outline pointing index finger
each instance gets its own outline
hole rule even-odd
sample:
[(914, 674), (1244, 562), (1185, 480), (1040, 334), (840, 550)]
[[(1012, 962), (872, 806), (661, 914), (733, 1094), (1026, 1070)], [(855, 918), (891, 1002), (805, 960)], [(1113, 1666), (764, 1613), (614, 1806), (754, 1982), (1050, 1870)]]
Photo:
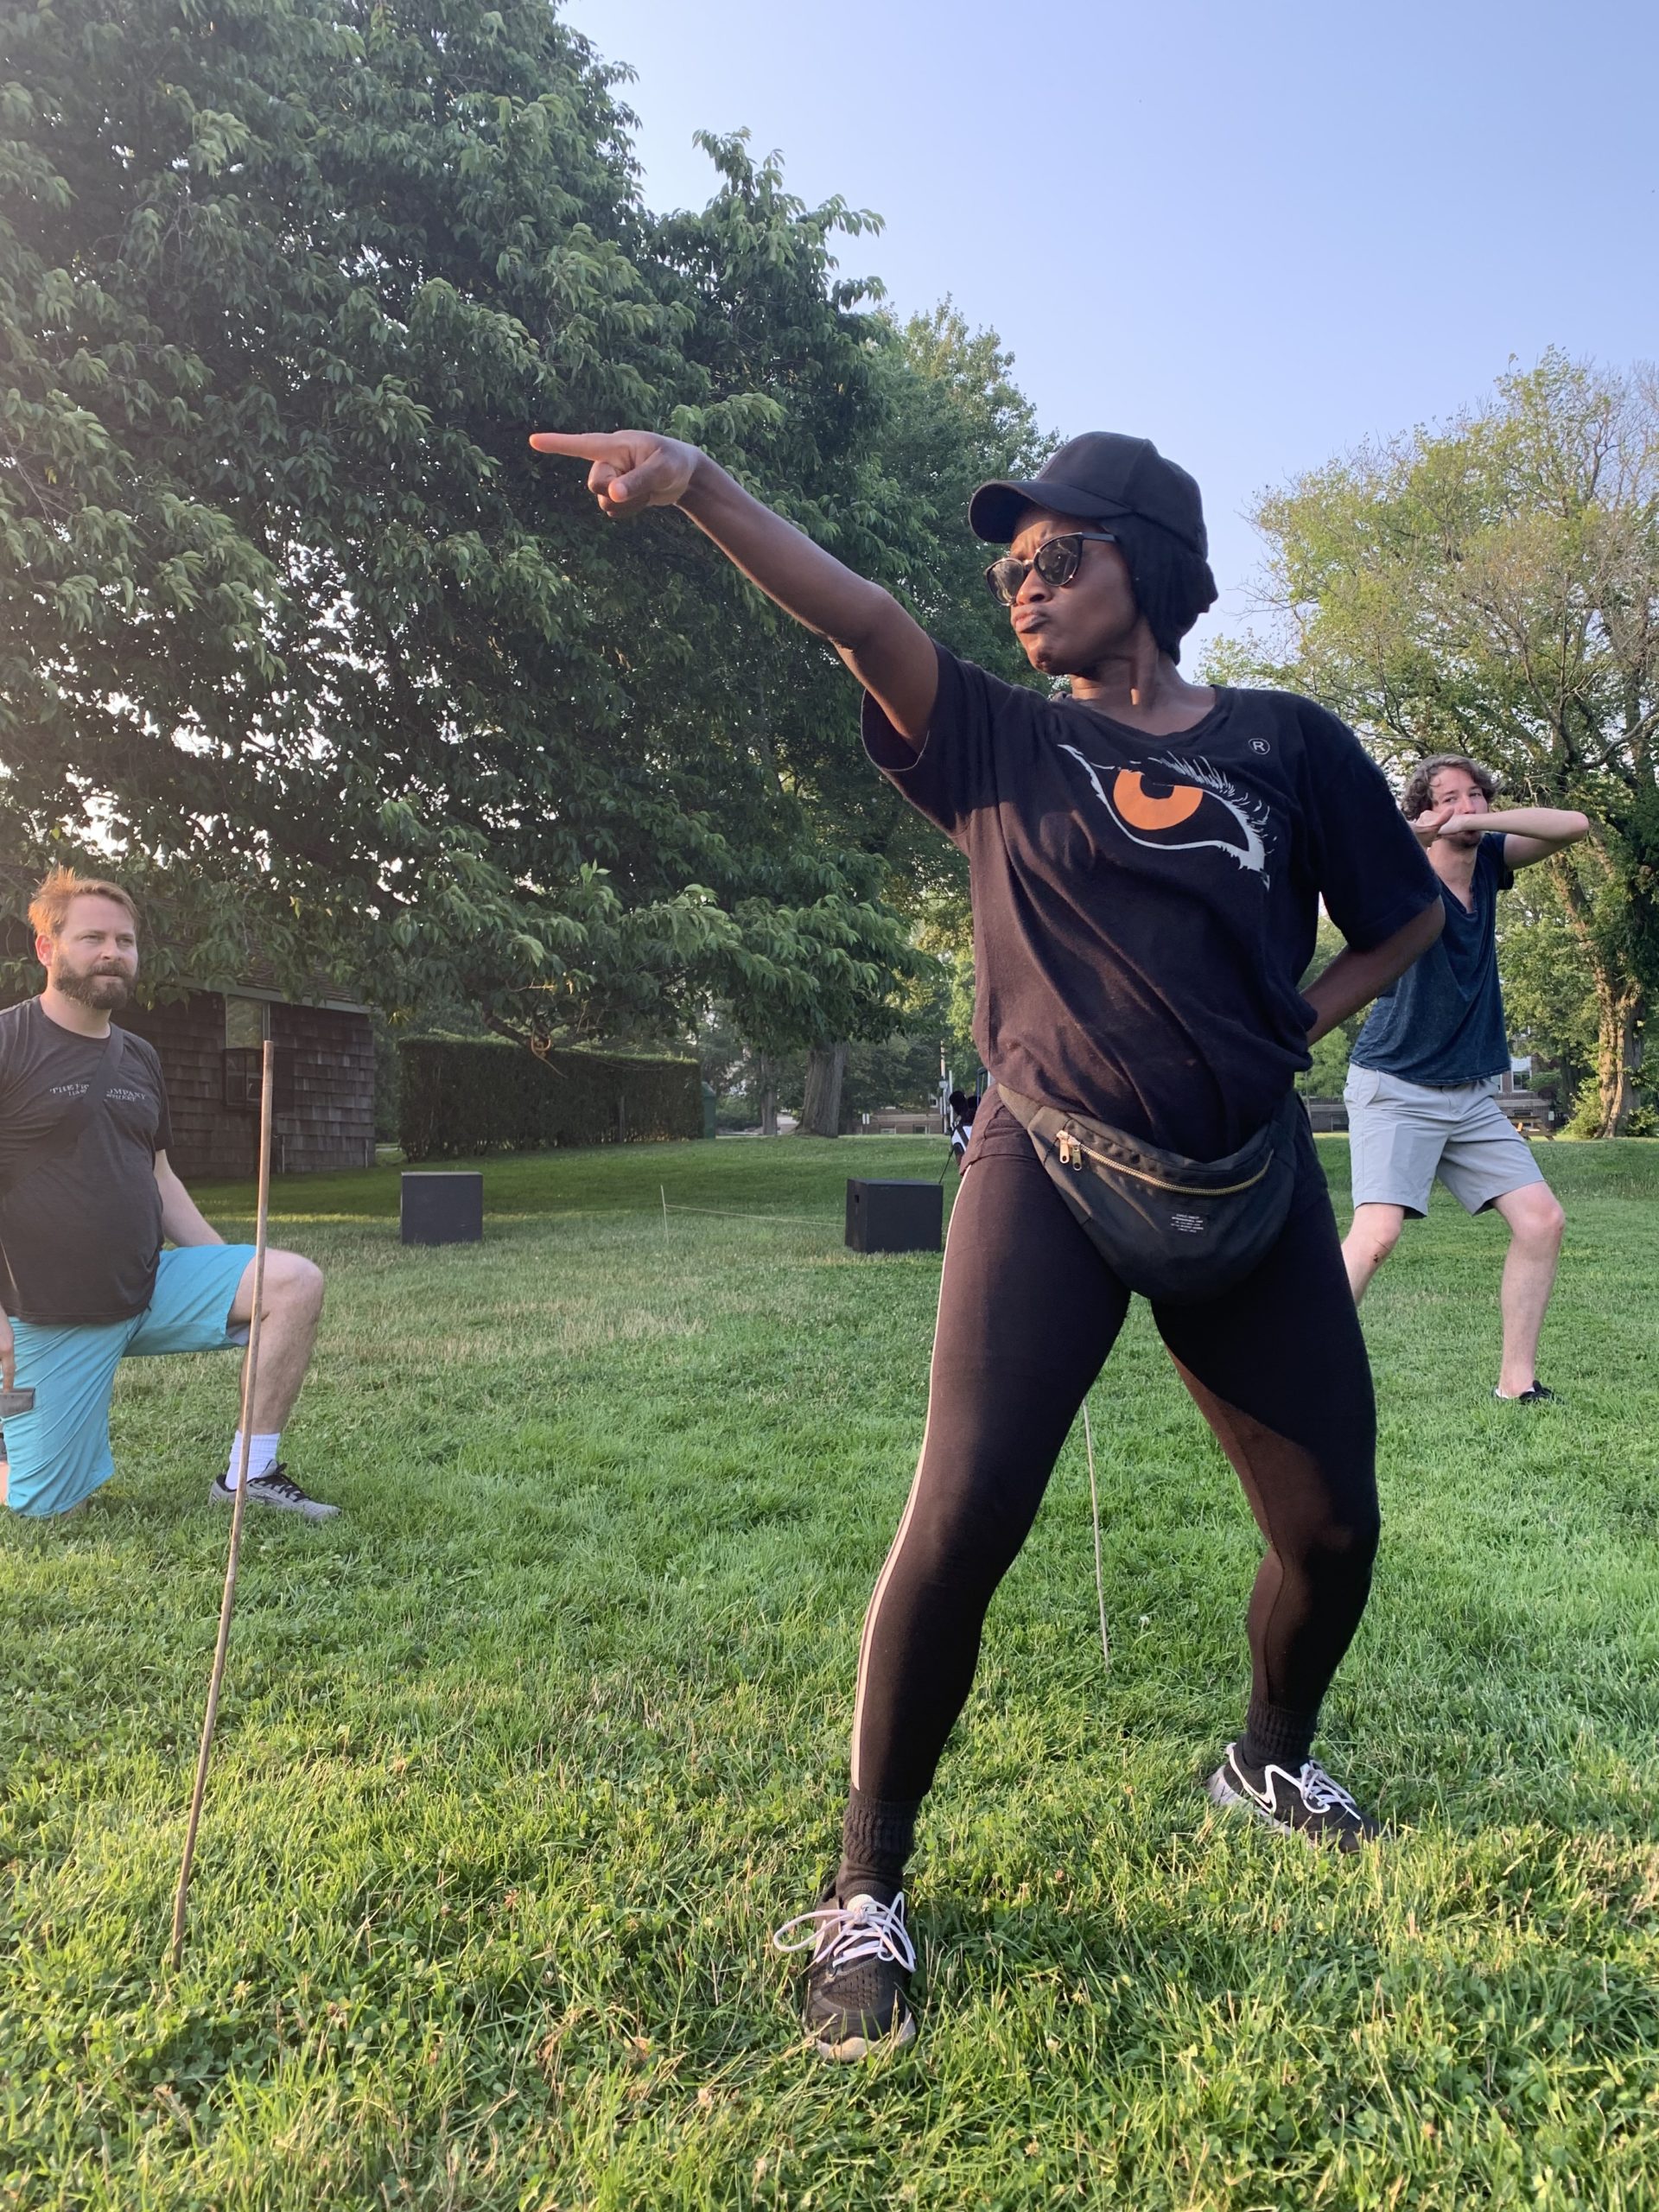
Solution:
[(614, 434), (595, 433), (560, 433), (542, 431), (530, 435), (529, 443), (534, 450), (593, 461), (607, 457), (616, 443)]

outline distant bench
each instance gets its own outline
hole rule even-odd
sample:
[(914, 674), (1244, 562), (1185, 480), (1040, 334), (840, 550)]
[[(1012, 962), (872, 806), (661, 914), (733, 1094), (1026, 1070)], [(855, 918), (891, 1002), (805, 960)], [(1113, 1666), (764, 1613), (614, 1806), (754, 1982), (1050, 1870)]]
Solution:
[[(938, 1115), (920, 1111), (882, 1109), (861, 1116), (862, 1128), (867, 1134), (940, 1135), (943, 1132)], [(1522, 1135), (1549, 1135), (1552, 1111), (1548, 1099), (1525, 1091), (1498, 1095), (1498, 1103), (1515, 1128)], [(1349, 1128), (1348, 1110), (1343, 1100), (1307, 1097), (1303, 1101), (1312, 1130), (1317, 1134), (1343, 1133)]]
[(1498, 1103), (1505, 1116), (1520, 1134), (1549, 1135), (1553, 1116), (1551, 1103), (1547, 1098), (1527, 1092), (1498, 1093)]
[[(1497, 1103), (1520, 1135), (1548, 1136), (1550, 1133), (1552, 1111), (1549, 1100), (1541, 1096), (1519, 1091), (1498, 1094)], [(1348, 1110), (1341, 1099), (1306, 1098), (1304, 1102), (1312, 1129), (1317, 1134), (1346, 1131), (1349, 1126)]]

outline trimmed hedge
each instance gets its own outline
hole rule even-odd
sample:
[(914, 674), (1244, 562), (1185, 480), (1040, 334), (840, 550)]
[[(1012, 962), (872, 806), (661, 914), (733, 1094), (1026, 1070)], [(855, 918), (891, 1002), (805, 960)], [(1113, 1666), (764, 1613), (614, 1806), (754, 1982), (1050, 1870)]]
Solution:
[(647, 1058), (575, 1049), (554, 1051), (543, 1061), (522, 1046), (500, 1039), (428, 1039), (401, 1041), (400, 1142), (410, 1161), (619, 1141), (701, 1138), (703, 1126), (700, 1071), (695, 1060)]

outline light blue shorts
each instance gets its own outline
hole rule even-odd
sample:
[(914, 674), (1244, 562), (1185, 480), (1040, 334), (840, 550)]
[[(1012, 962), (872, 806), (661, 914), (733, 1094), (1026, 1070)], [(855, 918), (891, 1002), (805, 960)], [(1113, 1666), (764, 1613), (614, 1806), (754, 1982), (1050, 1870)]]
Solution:
[(229, 1315), (242, 1277), (254, 1256), (254, 1247), (211, 1244), (162, 1251), (151, 1304), (137, 1316), (112, 1323), (51, 1325), (14, 1320), (16, 1385), (35, 1390), (35, 1410), (5, 1419), (3, 1430), (9, 1469), (8, 1503), (12, 1510), (35, 1517), (70, 1511), (113, 1473), (108, 1414), (116, 1371), (121, 1358), (230, 1349), (245, 1341), (246, 1329), (230, 1330)]

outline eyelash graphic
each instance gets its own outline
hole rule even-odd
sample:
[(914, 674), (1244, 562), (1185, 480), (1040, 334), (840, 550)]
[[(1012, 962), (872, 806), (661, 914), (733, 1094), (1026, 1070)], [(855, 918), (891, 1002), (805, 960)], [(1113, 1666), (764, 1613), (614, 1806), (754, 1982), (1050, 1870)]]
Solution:
[(1226, 778), (1205, 761), (1171, 760), (1170, 766), (1215, 796), (1237, 820), (1249, 841), (1249, 851), (1244, 855), (1222, 841), (1207, 841), (1231, 852), (1241, 867), (1265, 873), (1266, 854), (1265, 838), (1272, 820), (1266, 804), (1240, 791)]
[[(1243, 848), (1222, 838), (1198, 838), (1174, 846), (1138, 835), (1103, 786), (1095, 766), (1073, 746), (1062, 743), (1058, 748), (1072, 755), (1084, 769), (1095, 792), (1121, 831), (1135, 842), (1154, 850), (1216, 849), (1228, 854), (1243, 871), (1258, 874), (1268, 887), (1266, 836), (1271, 824), (1271, 813), (1264, 803), (1243, 792), (1208, 762), (1173, 756), (1157, 765), (1157, 780), (1181, 781), (1206, 791), (1231, 815), (1247, 841)], [(1144, 764), (1135, 773), (1137, 778), (1152, 764)]]

